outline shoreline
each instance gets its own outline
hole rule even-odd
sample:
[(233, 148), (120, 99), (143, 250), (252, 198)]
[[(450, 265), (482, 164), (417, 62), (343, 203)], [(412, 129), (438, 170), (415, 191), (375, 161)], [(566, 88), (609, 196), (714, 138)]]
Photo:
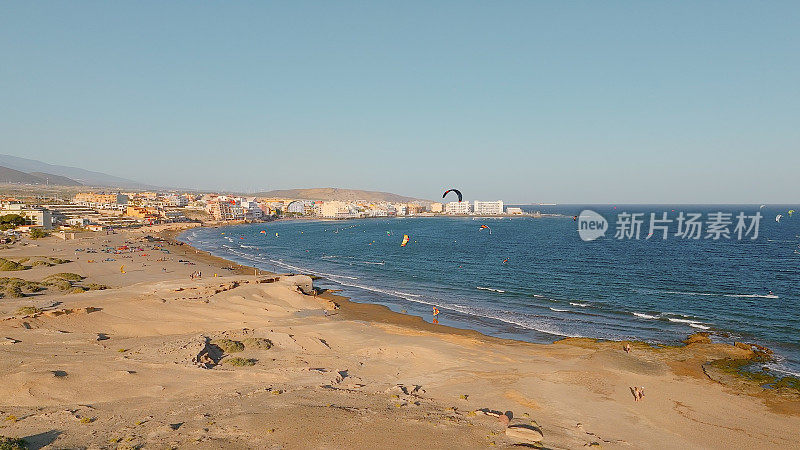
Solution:
[[(3, 250), (2, 258), (26, 262), (28, 269), (3, 273), (7, 280), (32, 291), (18, 298), (9, 296), (0, 301), (0, 417), (0, 436), (24, 438), (32, 448), (141, 446), (189, 448), (351, 448), (386, 447), (471, 448), (528, 446), (550, 448), (573, 448), (601, 445), (605, 448), (669, 448), (794, 447), (800, 434), (800, 391), (787, 384), (764, 390), (764, 379), (738, 376), (738, 365), (758, 356), (749, 346), (713, 343), (699, 333), (680, 346), (655, 347), (635, 341), (627, 353), (622, 342), (569, 337), (546, 345), (489, 336), (474, 330), (429, 323), (415, 315), (399, 313), (381, 305), (355, 302), (330, 290), (314, 296), (309, 275), (278, 275), (221, 258), (177, 241), (180, 226), (149, 227), (110, 234), (88, 234), (69, 242), (52, 237)], [(41, 284), (72, 272), (70, 291), (59, 288), (66, 283)], [(648, 393), (644, 400), (636, 402), (630, 392), (635, 385)], [(45, 255), (58, 258), (49, 264), (31, 264)]]
[[(324, 292), (318, 297), (335, 302), (343, 320), (359, 320), (367, 322), (389, 324), (395, 326), (408, 327), (418, 331), (467, 337), (488, 342), (504, 343), (511, 345), (549, 346), (554, 344), (568, 342), (594, 342), (600, 344), (622, 345), (626, 343), (654, 349), (663, 348), (682, 348), (699, 337), (706, 337), (708, 344), (712, 342), (709, 337), (714, 334), (704, 331), (698, 331), (686, 334), (685, 339), (675, 344), (652, 344), (637, 340), (616, 340), (586, 337), (555, 337), (551, 343), (534, 342), (505, 337), (492, 336), (475, 329), (431, 323), (416, 315), (393, 311), (387, 306), (375, 303), (354, 301), (349, 297), (337, 294), (335, 289), (333, 292)], [(753, 377), (754, 370), (749, 370), (756, 364), (769, 361), (772, 356), (772, 350), (757, 343), (734, 342), (733, 344), (719, 343), (714, 344), (732, 347), (748, 346), (756, 350), (746, 361), (739, 360), (737, 364), (728, 367), (730, 372), (744, 380), (757, 380), (762, 384), (774, 385), (782, 380), (786, 381), (800, 393), (800, 378), (791, 374), (780, 375), (760, 373), (758, 377)], [(170, 239), (190, 248), (201, 255), (239, 267), (239, 273), (245, 274), (259, 271), (263, 274), (280, 275), (279, 273), (271, 272), (252, 266), (242, 265), (196, 248), (189, 243), (179, 239), (179, 235), (187, 230), (171, 233)], [(317, 278), (315, 274), (301, 274)], [(292, 218), (280, 220), (297, 220)], [(445, 216), (449, 217), (463, 217), (461, 216)]]

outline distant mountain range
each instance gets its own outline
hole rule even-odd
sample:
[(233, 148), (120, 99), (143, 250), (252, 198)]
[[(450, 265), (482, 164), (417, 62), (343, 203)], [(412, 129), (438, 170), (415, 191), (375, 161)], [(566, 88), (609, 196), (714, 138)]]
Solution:
[[(8, 155), (0, 154), (0, 166), (6, 170), (0, 171), (0, 182), (6, 182), (36, 184), (47, 184), (47, 179), (40, 182), (34, 180), (49, 178), (49, 184), (56, 185), (74, 186), (80, 185), (110, 187), (134, 189), (150, 189), (155, 188), (136, 181), (107, 174), (69, 166), (54, 165), (35, 160)], [(31, 181), (10, 181), (21, 176), (22, 175), (32, 176)]]
[(301, 199), (331, 201), (335, 200), (342, 201), (351, 201), (362, 200), (374, 202), (392, 202), (405, 203), (414, 201), (425, 202), (429, 202), (429, 200), (419, 199), (386, 192), (370, 191), (334, 188), (314, 188), (310, 189), (299, 189), (275, 190), (253, 194), (253, 195), (261, 197), (295, 198)]
[[(70, 186), (82, 186), (120, 188), (138, 190), (163, 190), (166, 188), (143, 184), (136, 181), (107, 174), (74, 167), (49, 164), (40, 161), (8, 155), (0, 154), (0, 183)], [(307, 189), (276, 190), (246, 195), (251, 196), (291, 198), (330, 201), (334, 200), (343, 201), (362, 200), (376, 202), (393, 202), (404, 203), (416, 201), (421, 202), (429, 202), (429, 200), (420, 199), (384, 192), (334, 188), (313, 188)]]
[(82, 183), (63, 176), (42, 172), (34, 172), (28, 173), (10, 168), (6, 167), (0, 166), (0, 183), (26, 184), (37, 185), (77, 186), (83, 185)]

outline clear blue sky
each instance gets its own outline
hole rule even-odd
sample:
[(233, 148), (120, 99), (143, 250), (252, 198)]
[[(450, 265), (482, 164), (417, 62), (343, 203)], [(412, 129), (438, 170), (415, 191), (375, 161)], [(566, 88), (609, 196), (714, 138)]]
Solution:
[(0, 152), (97, 170), (154, 184), (241, 190), (332, 186), (389, 191), (433, 199), (446, 187), (460, 187), (468, 199), (503, 199), (513, 202), (755, 202), (799, 202), (800, 194), (800, 2), (532, 1), (316, 2), (2, 2), (0, 10)]

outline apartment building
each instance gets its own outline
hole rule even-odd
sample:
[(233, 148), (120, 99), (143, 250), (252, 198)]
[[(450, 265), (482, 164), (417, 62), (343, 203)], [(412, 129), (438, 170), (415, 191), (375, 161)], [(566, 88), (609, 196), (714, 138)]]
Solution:
[(90, 192), (86, 193), (78, 193), (74, 198), (73, 203), (85, 204), (93, 206), (116, 205), (123, 205), (127, 204), (129, 199), (128, 196), (118, 193), (95, 193)]
[(243, 208), (234, 201), (230, 200), (217, 199), (217, 200), (208, 203), (205, 210), (217, 220), (244, 220), (245, 216)]
[(320, 216), (324, 218), (333, 218), (335, 219), (352, 218), (357, 216), (353, 210), (349, 207), (347, 203), (339, 201), (325, 201), (320, 208)]
[(498, 215), (503, 214), (504, 210), (504, 203), (501, 199), (497, 201), (475, 201), (473, 210), (475, 215)]
[(466, 215), (470, 213), (470, 205), (469, 201), (465, 201), (459, 202), (453, 201), (455, 202), (450, 202), (445, 205), (445, 213), (452, 215)]
[(44, 229), (52, 229), (52, 215), (50, 211), (41, 207), (29, 205), (19, 202), (3, 202), (0, 206), (0, 215), (15, 214), (23, 217), (32, 225), (40, 227)]

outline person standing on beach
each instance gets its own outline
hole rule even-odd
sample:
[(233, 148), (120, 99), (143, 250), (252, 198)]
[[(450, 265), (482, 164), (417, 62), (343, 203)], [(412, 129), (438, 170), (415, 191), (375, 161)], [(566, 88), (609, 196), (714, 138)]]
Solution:
[(438, 321), (438, 317), (439, 311), (436, 307), (433, 307), (433, 318), (432, 323), (436, 324), (440, 323)]

